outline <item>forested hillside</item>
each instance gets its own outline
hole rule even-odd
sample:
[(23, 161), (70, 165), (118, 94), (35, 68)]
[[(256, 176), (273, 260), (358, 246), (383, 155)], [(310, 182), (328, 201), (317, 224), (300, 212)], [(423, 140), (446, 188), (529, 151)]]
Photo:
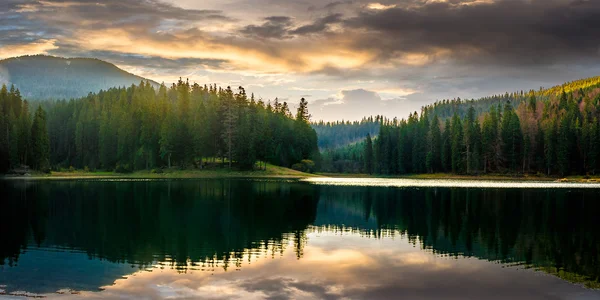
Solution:
[[(30, 100), (63, 99), (77, 98), (87, 96), (89, 92), (93, 93), (115, 87), (125, 87), (136, 84), (145, 79), (122, 70), (112, 64), (97, 59), (83, 58), (64, 58), (40, 55), (10, 58), (0, 61), (0, 84), (13, 85), (21, 91), (24, 98)], [(153, 86), (158, 87), (158, 83), (150, 81)]]
[(318, 145), (321, 150), (330, 150), (344, 146), (364, 140), (367, 134), (374, 136), (379, 132), (379, 127), (382, 120), (381, 116), (369, 117), (364, 118), (360, 121), (345, 121), (327, 122), (321, 121), (311, 124), (318, 136)]
[(473, 107), (477, 115), (480, 115), (488, 112), (492, 106), (504, 105), (508, 101), (516, 109), (522, 103), (528, 101), (532, 94), (538, 101), (546, 101), (561, 95), (563, 91), (566, 93), (571, 93), (600, 87), (600, 76), (569, 82), (546, 89), (541, 88), (537, 90), (531, 90), (528, 92), (520, 91), (476, 99), (464, 100), (459, 98), (455, 99), (449, 99), (438, 101), (426, 106), (427, 110), (432, 114), (435, 114), (443, 120), (453, 117), (454, 114), (458, 114), (459, 116), (464, 118), (467, 114), (470, 108)]
[(40, 102), (32, 122), (28, 102), (22, 100), (17, 91), (9, 92), (3, 87), (0, 97), (2, 112), (0, 122), (2, 152), (1, 171), (27, 164), (42, 171), (51, 168), (80, 168), (110, 170), (121, 172), (162, 167), (201, 168), (208, 161), (221, 161), (224, 165), (241, 169), (256, 168), (257, 161), (266, 162), (289, 167), (295, 165), (301, 168), (312, 163), (306, 159), (319, 160), (316, 132), (310, 127), (307, 103), (303, 98), (294, 117), (285, 102), (264, 103), (249, 96), (241, 86), (235, 92), (229, 87), (224, 89), (216, 86), (201, 86), (180, 80), (169, 88), (161, 85), (157, 91), (148, 81), (126, 88), (113, 88), (79, 99)]
[[(600, 166), (600, 130), (598, 122), (600, 115), (600, 90), (598, 78), (592, 78), (537, 92), (507, 94), (483, 99), (478, 101), (444, 101), (424, 107), (421, 114), (411, 113), (407, 119), (383, 120), (379, 134), (372, 144), (363, 143), (361, 152), (354, 146), (339, 149), (323, 156), (323, 166), (334, 166), (330, 171), (345, 172), (354, 172), (358, 166), (365, 173), (391, 174), (450, 172), (460, 174), (499, 173), (539, 173), (549, 175), (595, 174)], [(559, 94), (554, 93), (560, 88), (565, 88)]]

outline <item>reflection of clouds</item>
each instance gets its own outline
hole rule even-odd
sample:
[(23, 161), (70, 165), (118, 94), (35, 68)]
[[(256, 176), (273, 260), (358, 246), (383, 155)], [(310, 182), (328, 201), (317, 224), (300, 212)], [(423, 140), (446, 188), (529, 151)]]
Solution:
[(357, 232), (342, 233), (312, 229), (308, 236), (309, 241), (304, 250), (304, 257), (298, 260), (290, 244), (282, 256), (271, 259), (266, 254), (248, 264), (246, 259), (240, 271), (225, 271), (221, 268), (204, 272), (195, 270), (182, 274), (173, 269), (155, 268), (152, 272), (140, 271), (124, 279), (117, 280), (114, 285), (105, 287), (105, 291), (98, 293), (86, 292), (78, 296), (89, 298), (191, 298), (214, 299), (386, 299), (402, 297), (408, 299), (570, 299), (577, 295), (581, 300), (600, 296), (598, 291), (583, 290), (554, 277), (515, 268), (503, 268), (501, 264), (470, 258), (455, 258), (437, 255), (421, 249), (403, 236), (368, 238)]

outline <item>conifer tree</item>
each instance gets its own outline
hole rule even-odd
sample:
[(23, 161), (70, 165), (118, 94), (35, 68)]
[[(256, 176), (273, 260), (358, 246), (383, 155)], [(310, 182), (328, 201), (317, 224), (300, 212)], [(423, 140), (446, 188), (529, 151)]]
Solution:
[(365, 145), (364, 154), (364, 169), (367, 174), (372, 174), (373, 172), (373, 145), (372, 140), (370, 134), (367, 134)]
[(227, 89), (223, 93), (223, 100), (222, 104), (223, 116), (223, 128), (224, 128), (222, 136), (225, 146), (224, 156), (227, 156), (229, 165), (229, 168), (231, 168), (233, 162), (235, 137), (237, 128), (238, 114), (236, 110), (236, 105), (231, 88), (227, 86)]
[(441, 170), (441, 161), (442, 139), (438, 115), (434, 115), (431, 122), (429, 132), (429, 139), (428, 144), (429, 146), (428, 157), (430, 157), (430, 163), (428, 169), (428, 171), (432, 173)]
[(31, 164), (34, 169), (43, 171), (47, 171), (50, 166), (49, 158), (50, 154), (49, 140), (46, 122), (46, 114), (44, 110), (39, 105), (36, 111), (31, 128), (31, 148), (32, 155)]
[(463, 153), (464, 155), (463, 146), (464, 145), (463, 138), (463, 126), (460, 117), (456, 114), (452, 117), (451, 134), (451, 168), (453, 173), (463, 173), (464, 160)]
[(19, 120), (17, 136), (17, 140), (18, 146), (17, 145), (18, 159), (19, 164), (27, 165), (29, 156), (31, 155), (29, 152), (31, 140), (30, 138), (31, 128), (31, 119), (29, 111), (29, 106), (27, 101), (23, 101), (21, 107), (21, 111), (19, 116)]
[(443, 171), (448, 172), (452, 171), (452, 128), (450, 119), (448, 118), (445, 122), (444, 129), (442, 137), (442, 146), (441, 157), (442, 167)]

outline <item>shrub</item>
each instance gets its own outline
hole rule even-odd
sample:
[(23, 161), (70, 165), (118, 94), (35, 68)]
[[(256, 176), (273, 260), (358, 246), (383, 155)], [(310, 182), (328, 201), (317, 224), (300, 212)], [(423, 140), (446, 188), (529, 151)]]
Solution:
[(300, 162), (292, 165), (292, 169), (303, 172), (313, 173), (315, 170), (315, 163), (311, 160), (303, 160)]
[(302, 160), (301, 162), (305, 167), (306, 172), (312, 173), (315, 172), (315, 165), (314, 161), (305, 159), (306, 160)]
[(161, 169), (153, 169), (152, 168), (151, 173), (156, 174), (162, 174), (163, 172), (163, 170)]
[(304, 165), (300, 163), (295, 163), (297, 164), (293, 164), (292, 167), (293, 170), (304, 172)]
[(113, 170), (117, 173), (130, 173), (131, 171), (130, 165), (129, 164), (125, 164), (121, 165), (122, 164), (117, 164), (115, 170)]

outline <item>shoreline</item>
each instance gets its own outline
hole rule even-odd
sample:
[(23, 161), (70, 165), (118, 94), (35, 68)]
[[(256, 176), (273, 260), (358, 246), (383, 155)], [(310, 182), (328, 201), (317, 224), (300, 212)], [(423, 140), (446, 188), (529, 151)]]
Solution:
[(34, 172), (30, 175), (6, 175), (0, 176), (0, 180), (69, 180), (92, 179), (195, 179), (222, 178), (246, 178), (269, 179), (298, 179), (319, 177), (338, 178), (361, 178), (384, 179), (407, 179), (430, 180), (451, 180), (480, 181), (539, 182), (587, 183), (600, 183), (600, 176), (585, 178), (586, 176), (551, 177), (547, 176), (519, 175), (521, 176), (498, 174), (472, 175), (459, 175), (443, 173), (431, 174), (413, 174), (394, 176), (384, 176), (364, 174), (334, 173), (306, 173), (281, 167), (271, 166), (267, 170), (251, 171), (241, 171), (224, 169), (196, 170), (167, 170), (161, 173), (154, 173), (150, 171), (140, 171), (129, 173), (101, 172), (86, 172), (77, 170), (70, 172), (52, 172), (48, 174)]
[(244, 171), (224, 169), (215, 169), (199, 170), (195, 169), (183, 170), (171, 169), (173, 170), (162, 170), (159, 172), (154, 172), (146, 170), (127, 173), (121, 173), (101, 171), (84, 171), (80, 170), (70, 171), (53, 171), (49, 174), (33, 172), (29, 175), (8, 175), (0, 176), (0, 180), (68, 180), (91, 179), (190, 179), (213, 178), (243, 178), (288, 179), (297, 179), (313, 177), (320, 177), (319, 175), (301, 172), (295, 170), (277, 166), (269, 165), (267, 170), (260, 170)]

